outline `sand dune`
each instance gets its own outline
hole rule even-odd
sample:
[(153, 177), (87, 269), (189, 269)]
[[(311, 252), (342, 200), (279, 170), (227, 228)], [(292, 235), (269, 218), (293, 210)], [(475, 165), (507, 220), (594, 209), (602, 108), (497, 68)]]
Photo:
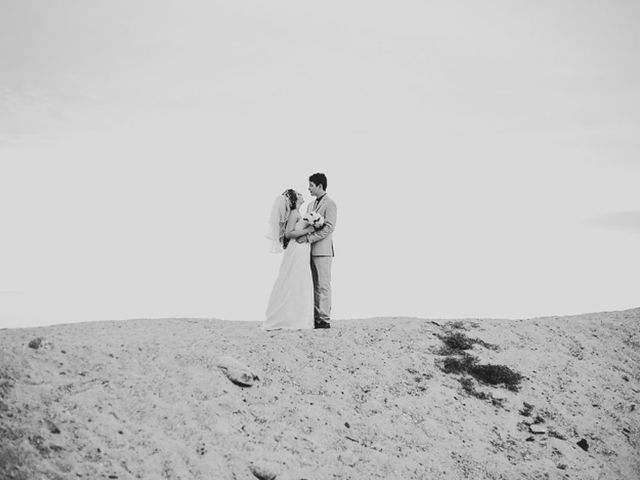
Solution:
[[(454, 321), (399, 318), (335, 321), (332, 330), (263, 333), (258, 324), (201, 319), (139, 320), (60, 325), (42, 328), (0, 330), (0, 479), (244, 479), (267, 478), (290, 479), (640, 479), (640, 308), (627, 311), (520, 320), (475, 319)], [(442, 350), (447, 338), (478, 339), (469, 351), (481, 365), (504, 365), (522, 375), (519, 385), (487, 384), (467, 374), (446, 373), (446, 358), (465, 358), (462, 350)], [(251, 386), (239, 386), (228, 378), (234, 372), (220, 367), (221, 359), (233, 359), (248, 369)]]

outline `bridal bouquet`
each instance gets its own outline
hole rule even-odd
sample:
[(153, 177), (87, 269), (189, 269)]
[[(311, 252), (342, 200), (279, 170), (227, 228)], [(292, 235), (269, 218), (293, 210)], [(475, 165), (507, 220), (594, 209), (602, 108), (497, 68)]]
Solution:
[(324, 217), (316, 212), (311, 212), (305, 213), (302, 218), (308, 225), (313, 226), (316, 230), (324, 225)]

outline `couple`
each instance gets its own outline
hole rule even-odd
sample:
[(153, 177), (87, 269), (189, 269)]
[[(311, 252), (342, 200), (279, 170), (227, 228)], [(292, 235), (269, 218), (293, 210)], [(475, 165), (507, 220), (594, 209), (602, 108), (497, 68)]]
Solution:
[[(331, 294), (331, 265), (334, 254), (332, 237), (337, 217), (337, 206), (326, 194), (327, 178), (323, 173), (315, 173), (309, 177), (309, 192), (316, 199), (307, 208), (306, 218), (312, 217), (309, 222), (305, 220), (299, 210), (304, 202), (303, 195), (290, 188), (276, 199), (269, 221), (269, 229), (267, 236), (273, 243), (272, 252), (284, 252), (278, 276), (272, 290), (263, 325), (264, 330), (292, 329), (330, 328)], [(317, 222), (312, 222), (315, 216)], [(315, 227), (309, 223), (315, 223)]]

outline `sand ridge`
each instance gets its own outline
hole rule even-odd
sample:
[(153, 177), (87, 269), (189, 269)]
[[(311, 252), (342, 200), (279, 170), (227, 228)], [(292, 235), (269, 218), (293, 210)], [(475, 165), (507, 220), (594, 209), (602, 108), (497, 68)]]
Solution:
[[(334, 321), (332, 330), (262, 332), (259, 322), (235, 322), (207, 319), (150, 319), (72, 324), (30, 329), (0, 329), (0, 478), (31, 479), (39, 478), (250, 479), (275, 475), (279, 479), (428, 479), (535, 479), (640, 479), (640, 401), (640, 308), (626, 311), (520, 320), (469, 319), (456, 321), (397, 318)], [(476, 344), (470, 352), (482, 362), (507, 365), (523, 375), (518, 392), (470, 380), (478, 391), (489, 393), (496, 402), (476, 398), (461, 387), (460, 376), (441, 371), (443, 335), (455, 331), (497, 346), (495, 350)], [(219, 366), (220, 357), (235, 359), (257, 376), (252, 386), (244, 388), (231, 382)], [(43, 339), (37, 349), (28, 346), (35, 338)], [(577, 444), (586, 441), (587, 451)]]

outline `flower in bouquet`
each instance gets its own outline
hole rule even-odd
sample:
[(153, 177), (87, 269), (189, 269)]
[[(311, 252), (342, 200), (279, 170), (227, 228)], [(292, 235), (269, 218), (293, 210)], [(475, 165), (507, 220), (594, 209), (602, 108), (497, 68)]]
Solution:
[(324, 217), (316, 212), (312, 211), (305, 214), (302, 218), (308, 225), (313, 226), (316, 230), (324, 225)]

